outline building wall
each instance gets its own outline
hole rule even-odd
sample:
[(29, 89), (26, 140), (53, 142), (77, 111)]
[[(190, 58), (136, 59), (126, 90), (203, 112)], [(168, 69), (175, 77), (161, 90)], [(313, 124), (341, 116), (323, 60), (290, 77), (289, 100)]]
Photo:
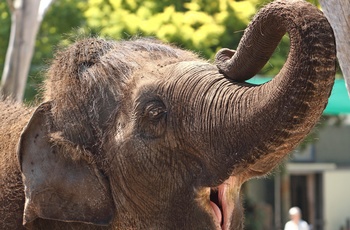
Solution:
[(315, 151), (315, 162), (330, 162), (335, 163), (339, 166), (343, 166), (350, 165), (350, 159), (349, 155), (350, 143), (349, 139), (350, 135), (350, 125), (334, 126), (328, 126), (323, 128), (319, 131), (319, 135), (318, 140), (314, 143)]
[(323, 177), (323, 183), (324, 215), (323, 213), (325, 223), (324, 230), (336, 230), (341, 229), (341, 227), (345, 225), (346, 219), (350, 218), (350, 169), (345, 170), (340, 170), (328, 171), (324, 172)]

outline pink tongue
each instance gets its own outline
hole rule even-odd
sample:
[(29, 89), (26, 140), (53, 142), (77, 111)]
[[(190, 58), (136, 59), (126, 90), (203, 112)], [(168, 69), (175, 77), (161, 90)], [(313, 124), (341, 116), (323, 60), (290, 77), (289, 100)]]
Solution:
[(218, 220), (219, 225), (221, 225), (222, 218), (222, 214), (220, 209), (219, 208), (214, 202), (210, 201), (210, 204), (216, 217), (217, 217), (217, 222)]

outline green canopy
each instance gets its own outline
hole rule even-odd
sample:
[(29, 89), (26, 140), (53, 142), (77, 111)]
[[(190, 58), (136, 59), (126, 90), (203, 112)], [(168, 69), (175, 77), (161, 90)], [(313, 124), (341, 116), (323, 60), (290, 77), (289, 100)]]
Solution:
[[(350, 99), (346, 88), (344, 79), (336, 79), (333, 88), (328, 104), (324, 112), (325, 115), (339, 115), (350, 114)], [(271, 78), (263, 77), (259, 77), (257, 76), (247, 81), (254, 84), (261, 84), (271, 80)]]

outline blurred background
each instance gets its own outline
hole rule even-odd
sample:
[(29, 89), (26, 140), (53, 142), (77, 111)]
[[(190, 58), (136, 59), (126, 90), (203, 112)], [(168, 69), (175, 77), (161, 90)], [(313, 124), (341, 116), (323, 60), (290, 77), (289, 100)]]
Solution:
[[(4, 80), (12, 75), (23, 76), (23, 88), (16, 98), (17, 102), (22, 100), (28, 104), (32, 104), (41, 99), (40, 86), (45, 77), (45, 73), (55, 52), (67, 46), (79, 38), (94, 36), (116, 39), (128, 39), (141, 36), (154, 37), (181, 47), (196, 52), (205, 59), (212, 60), (218, 50), (224, 47), (236, 49), (245, 29), (257, 10), (270, 1), (258, 0), (130, 0), (33, 0), (26, 9), (27, 0), (0, 1), (0, 74), (4, 89)], [(317, 230), (350, 229), (350, 115), (350, 101), (341, 69), (338, 68), (336, 80), (329, 103), (319, 124), (300, 146), (277, 168), (270, 175), (247, 182), (243, 187), (246, 229), (256, 230), (265, 229), (283, 229), (285, 222), (289, 220), (288, 209), (293, 206), (301, 207), (303, 218)], [(267, 81), (277, 74), (287, 57), (289, 49), (289, 39), (286, 35), (265, 67), (250, 82), (260, 84)], [(311, 3), (321, 8), (318, 1), (310, 0)], [(18, 89), (18, 79), (14, 84), (14, 90)], [(21, 61), (21, 57), (26, 57), (25, 61)], [(18, 54), (13, 54), (19, 48)], [(13, 67), (15, 73), (10, 71)], [(32, 42), (26, 40), (32, 38)], [(34, 12), (33, 16), (27, 17)]]

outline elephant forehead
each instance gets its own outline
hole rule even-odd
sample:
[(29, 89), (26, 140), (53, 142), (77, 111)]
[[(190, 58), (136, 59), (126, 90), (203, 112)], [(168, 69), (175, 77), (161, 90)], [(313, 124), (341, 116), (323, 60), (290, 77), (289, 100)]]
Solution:
[(213, 65), (209, 63), (202, 61), (184, 61), (167, 67), (164, 71), (165, 80), (160, 87), (164, 95), (171, 100), (179, 101), (183, 100), (202, 101), (198, 100), (207, 94), (205, 92), (217, 82), (222, 81), (228, 82), (219, 72), (217, 68)]
[(172, 47), (153, 40), (142, 39), (133, 41), (114, 42), (101, 39), (86, 39), (76, 43), (57, 55), (47, 74), (48, 78), (46, 86), (45, 95), (46, 100), (51, 100), (57, 97), (66, 95), (67, 91), (79, 91), (83, 90), (87, 87), (116, 89), (120, 91), (119, 87), (114, 86), (125, 83), (129, 81), (131, 77), (152, 73), (155, 70), (174, 63), (186, 60), (194, 60), (199, 57), (187, 51)]
[(170, 83), (183, 84), (186, 82), (190, 81), (203, 79), (203, 77), (209, 76), (209, 77), (215, 74), (219, 73), (217, 67), (207, 62), (200, 60), (195, 60), (193, 61), (182, 61), (169, 66), (165, 68), (164, 72), (167, 77), (167, 79)]

